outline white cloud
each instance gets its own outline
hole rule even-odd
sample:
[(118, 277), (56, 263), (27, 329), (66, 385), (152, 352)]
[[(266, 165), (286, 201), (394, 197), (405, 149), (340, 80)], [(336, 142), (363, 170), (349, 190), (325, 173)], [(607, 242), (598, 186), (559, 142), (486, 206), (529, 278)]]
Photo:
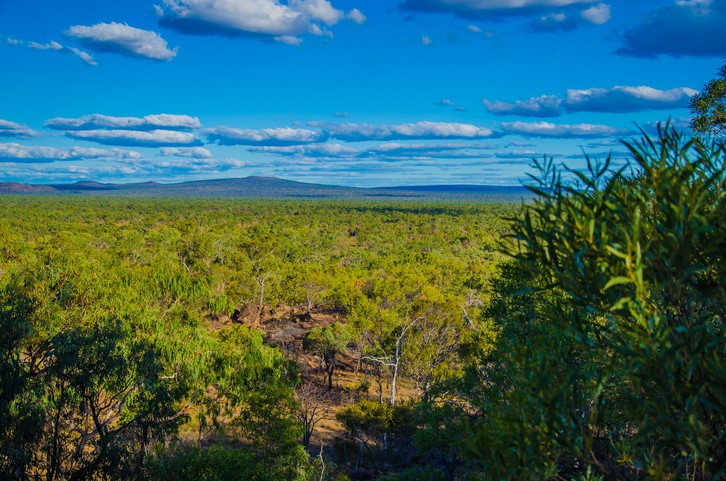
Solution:
[[(679, 131), (684, 132), (689, 132), (691, 124), (692, 119), (688, 117), (671, 118), (668, 124), (669, 128), (674, 128)], [(642, 127), (645, 131), (652, 134), (656, 134), (658, 130), (659, 126), (663, 130), (666, 126), (666, 122), (658, 121), (651, 122), (645, 123)]]
[(421, 41), (424, 46), (429, 46), (433, 43), (430, 37), (426, 35), (424, 35), (421, 37)]
[(585, 146), (590, 149), (595, 148), (621, 146), (622, 144), (621, 140), (612, 139), (603, 140), (589, 143)]
[(529, 26), (532, 31), (541, 32), (545, 32), (568, 31), (577, 28), (581, 22), (581, 18), (574, 15), (570, 15), (560, 12), (543, 15), (529, 23)]
[(171, 22), (177, 20), (185, 23), (187, 28), (198, 30), (220, 28), (232, 31), (237, 31), (275, 35), (295, 35), (307, 33), (311, 33), (311, 25), (307, 17), (301, 12), (279, 3), (275, 0), (164, 0), (164, 8), (160, 8), (160, 13)]
[(602, 25), (608, 22), (611, 18), (611, 11), (610, 6), (604, 3), (599, 3), (581, 12), (581, 16), (587, 21), (596, 25)]
[(489, 10), (512, 9), (518, 9), (532, 7), (562, 7), (571, 5), (588, 4), (598, 0), (459, 0), (455, 1), (447, 0), (429, 0), (430, 4), (451, 5), (458, 5), (475, 10)]
[(31, 41), (26, 45), (30, 48), (37, 50), (55, 50), (53, 51), (63, 50), (64, 47), (56, 41), (52, 41), (46, 44), (41, 44), (35, 41)]
[(291, 128), (246, 129), (238, 129), (226, 127), (218, 127), (205, 130), (208, 139), (221, 145), (248, 145), (271, 146), (285, 146), (305, 144), (321, 142), (325, 141), (327, 137), (324, 132), (305, 129)]
[(278, 42), (284, 43), (290, 45), (297, 46), (301, 44), (302, 43), (302, 39), (300, 37), (288, 35), (284, 35), (282, 36), (274, 37), (274, 40)]
[(546, 16), (546, 18), (550, 19), (551, 21), (559, 23), (562, 22), (566, 21), (567, 17), (566, 14), (562, 13), (554, 13)]
[(529, 100), (518, 100), (514, 102), (492, 101), (483, 98), (482, 102), (488, 112), (498, 115), (519, 115), (533, 117), (554, 117), (560, 115), (560, 107), (562, 100), (556, 96), (552, 95), (542, 95), (542, 96), (530, 98)]
[(219, 159), (209, 158), (191, 158), (183, 160), (177, 160), (149, 163), (145, 166), (148, 171), (161, 174), (178, 173), (182, 174), (197, 173), (219, 173), (227, 171), (233, 168), (245, 167), (245, 162), (241, 160), (232, 158)]
[(468, 24), (466, 28), (471, 32), (472, 32), (476, 34), (480, 34), (487, 38), (493, 38), (496, 34), (496, 33), (492, 31), (484, 30), (480, 27), (476, 25), (472, 24)]
[(89, 180), (105, 182), (147, 181), (152, 178), (162, 178), (166, 181), (175, 180), (189, 180), (189, 176), (195, 176), (225, 173), (232, 169), (240, 168), (245, 166), (245, 162), (234, 158), (216, 159), (172, 159), (160, 162), (141, 158), (137, 160), (127, 161), (110, 158), (100, 160), (110, 160), (100, 165), (96, 163), (76, 163), (72, 162), (54, 163), (47, 161), (6, 163), (0, 171), (0, 178), (17, 179), (26, 182), (31, 179), (44, 183), (52, 182), (57, 183), (81, 180)]
[(333, 124), (326, 126), (330, 136), (341, 140), (352, 141), (377, 140), (426, 139), (480, 139), (495, 136), (494, 132), (489, 129), (469, 124), (421, 121), (414, 123), (387, 125), (355, 124), (351, 123), (343, 124)]
[(151, 130), (147, 131), (133, 130), (98, 130), (69, 130), (65, 132), (66, 136), (78, 139), (97, 142), (103, 144), (112, 145), (154, 147), (175, 146), (190, 146), (201, 145), (201, 141), (192, 133), (167, 130)]
[(97, 64), (95, 60), (91, 55), (86, 52), (76, 48), (70, 47), (68, 50), (90, 66), (96, 66)]
[(293, 157), (329, 158), (327, 157), (344, 158), (356, 157), (361, 151), (344, 145), (324, 143), (325, 144), (294, 145), (296, 146), (270, 146), (250, 147), (249, 151), (255, 153), (265, 153)]
[(44, 123), (46, 127), (58, 130), (78, 130), (111, 129), (151, 130), (155, 129), (176, 130), (190, 130), (202, 127), (198, 118), (185, 115), (167, 114), (155, 114), (142, 117), (119, 117), (100, 114), (93, 114), (76, 118), (53, 118)]
[(709, 15), (711, 11), (712, 0), (676, 0), (675, 4), (680, 7), (688, 7), (694, 10), (696, 14), (703, 16)]
[(27, 138), (38, 137), (40, 134), (27, 126), (22, 124), (1, 119), (0, 120), (0, 137), (6, 137)]
[(87, 64), (95, 67), (97, 64), (92, 56), (86, 52), (76, 48), (70, 47), (66, 47), (55, 41), (51, 41), (44, 44), (38, 42), (32, 41), (26, 43), (24, 41), (12, 38), (7, 38), (8, 44), (16, 46), (24, 46), (35, 50), (44, 51), (51, 51), (72, 53), (74, 55), (78, 57)]
[(346, 18), (347, 18), (355, 23), (360, 24), (358, 25), (365, 23), (367, 19), (365, 15), (359, 10), (357, 8), (353, 8), (346, 16)]
[(459, 143), (436, 143), (416, 144), (408, 143), (388, 142), (370, 148), (365, 151), (364, 155), (370, 157), (387, 160), (423, 159), (484, 158), (491, 157), (491, 154), (485, 154), (480, 151), (484, 150), (488, 150), (493, 147), (479, 144)]
[[(573, 30), (586, 22), (596, 25), (601, 25), (610, 20), (610, 7), (601, 0), (403, 0), (400, 7), (405, 10), (428, 13), (445, 13), (454, 15), (469, 21), (497, 21), (514, 17), (529, 18), (527, 25), (531, 31), (542, 32), (549, 32)], [(483, 29), (471, 22), (467, 27), (472, 32), (481, 33)], [(487, 31), (486, 36), (492, 36)]]
[(336, 9), (326, 0), (290, 0), (288, 3), (289, 7), (305, 14), (311, 19), (322, 22), (329, 26), (335, 25), (344, 17), (344, 13), (340, 10)]
[(582, 5), (587, 5), (598, 2), (600, 0), (403, 0), (402, 9), (424, 12), (435, 12), (448, 13), (469, 19), (485, 19), (518, 16), (536, 15), (556, 9), (572, 9)]
[(76, 147), (64, 148), (37, 146), (28, 146), (15, 143), (5, 143), (0, 145), (0, 162), (21, 163), (43, 163), (59, 161), (90, 160), (107, 160), (111, 161), (128, 160), (136, 161), (142, 159), (142, 155), (134, 151), (127, 151), (119, 149), (103, 149)]
[(329, 0), (293, 0), (283, 3), (279, 0), (163, 0), (163, 6), (156, 5), (156, 10), (162, 24), (184, 33), (203, 34), (262, 36), (293, 45), (300, 43), (291, 40), (302, 35), (332, 35), (318, 24), (333, 26), (345, 18), (357, 23), (364, 23), (367, 18), (357, 9), (353, 9), (347, 14), (333, 6)]
[(154, 60), (169, 61), (175, 57), (179, 47), (169, 50), (167, 43), (157, 32), (139, 29), (125, 24), (113, 23), (101, 23), (91, 26), (77, 25), (72, 27), (65, 33), (76, 38), (89, 48), (99, 52), (110, 52), (128, 56), (148, 58)]
[(621, 135), (628, 132), (621, 129), (617, 129), (610, 126), (584, 123), (571, 125), (565, 124), (558, 125), (547, 122), (525, 122), (518, 121), (509, 123), (503, 123), (499, 125), (506, 134), (516, 134), (528, 137), (576, 138), (604, 137), (616, 135)]
[(578, 112), (582, 111), (595, 112), (624, 113), (645, 110), (663, 110), (683, 108), (687, 107), (690, 99), (697, 91), (687, 87), (680, 87), (667, 90), (661, 90), (647, 86), (617, 86), (610, 88), (568, 89), (564, 99), (554, 95), (544, 95), (526, 100), (518, 100), (511, 102), (482, 100), (487, 111), (496, 115), (517, 115), (529, 117), (556, 117), (565, 112)]
[(580, 89), (571, 89), (566, 92), (565, 107), (570, 112), (582, 111), (601, 112), (630, 112), (649, 109), (670, 109), (688, 107), (689, 99), (698, 92), (686, 87), (674, 88), (667, 90), (661, 90), (646, 86), (616, 86), (609, 89), (600, 88)]
[(480, 151), (492, 149), (492, 146), (467, 143), (438, 143), (416, 144), (408, 143), (389, 142), (362, 149), (357, 149), (344, 145), (333, 143), (287, 146), (273, 146), (253, 147), (247, 150), (252, 153), (265, 154), (270, 154), (293, 158), (303, 161), (333, 161), (354, 160), (358, 162), (373, 160), (385, 161), (389, 162), (394, 161), (448, 159), (457, 159), (488, 158), (492, 154), (485, 154)]
[(201, 147), (193, 147), (189, 148), (177, 147), (170, 147), (166, 148), (162, 148), (160, 151), (161, 155), (166, 156), (172, 156), (186, 158), (202, 159), (206, 159), (213, 158), (212, 153), (208, 149)]
[(527, 149), (529, 150), (516, 150), (505, 152), (499, 152), (495, 153), (496, 158), (503, 159), (531, 159), (537, 157), (542, 157), (543, 154)]

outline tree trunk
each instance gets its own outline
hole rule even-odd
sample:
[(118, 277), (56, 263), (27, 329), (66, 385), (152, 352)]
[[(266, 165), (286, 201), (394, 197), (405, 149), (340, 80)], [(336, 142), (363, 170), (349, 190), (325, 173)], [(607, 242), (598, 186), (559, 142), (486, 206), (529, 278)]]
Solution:
[(329, 359), (330, 360), (326, 361), (327, 366), (328, 382), (328, 389), (329, 391), (333, 389), (333, 385), (332, 380), (334, 372), (336, 365), (336, 355), (332, 354)]
[(312, 433), (312, 430), (309, 425), (306, 425), (304, 430), (303, 439), (303, 446), (307, 449), (309, 446)]
[(390, 406), (393, 407), (395, 406), (396, 394), (396, 386), (400, 362), (402, 355), (402, 348), (404, 332), (397, 342), (395, 351), (393, 367), (393, 371), (391, 383)]

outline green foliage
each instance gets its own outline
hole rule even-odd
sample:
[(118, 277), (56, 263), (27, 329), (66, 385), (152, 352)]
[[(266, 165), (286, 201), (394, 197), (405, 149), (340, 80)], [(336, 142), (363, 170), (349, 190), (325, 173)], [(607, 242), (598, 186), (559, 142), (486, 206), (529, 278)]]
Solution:
[[(164, 379), (158, 352), (148, 343), (135, 339), (127, 326), (117, 320), (103, 321), (86, 326), (74, 319), (65, 319), (62, 330), (48, 332), (43, 314), (55, 304), (71, 310), (69, 300), (78, 294), (53, 282), (49, 286), (27, 278), (11, 281), (0, 293), (0, 329), (8, 334), (2, 338), (3, 380), (0, 402), (3, 435), (0, 444), (0, 468), (5, 479), (24, 479), (43, 475), (49, 479), (91, 479), (98, 476), (123, 476), (138, 467), (139, 457), (153, 440), (177, 428), (183, 417), (177, 415), (177, 404), (184, 394), (184, 389)], [(56, 302), (43, 306), (50, 296)]]
[[(0, 211), (0, 477), (10, 479), (42, 475), (47, 479), (139, 476), (151, 446), (164, 446), (169, 456), (158, 453), (157, 461), (205, 466), (226, 462), (258, 468), (276, 479), (292, 479), (309, 474), (307, 456), (297, 442), (301, 435), (292, 388), (299, 382), (297, 365), (265, 343), (261, 331), (229, 321), (248, 306), (261, 307), (258, 322), (280, 304), (309, 316), (325, 310), (345, 320), (315, 333), (305, 343), (312, 350), (329, 343), (328, 356), (328, 381), (330, 386), (335, 365), (331, 352), (390, 354), (406, 322), (426, 316), (408, 331), (399, 370), (421, 392), (460, 369), (455, 346), (476, 324), (477, 305), (470, 304), (472, 290), (486, 286), (501, 255), (494, 251), (498, 236), (509, 229), (503, 217), (516, 207), (504, 204), (265, 201), (1, 196)], [(405, 404), (387, 425), (386, 444), (410, 447), (415, 419)], [(95, 428), (91, 406), (101, 406), (111, 421), (100, 431)], [(235, 447), (228, 452), (194, 451), (219, 441)], [(384, 366), (377, 380), (381, 382), (394, 371)], [(439, 350), (433, 339), (441, 340), (445, 350)], [(186, 449), (180, 450), (175, 439), (182, 439)], [(370, 448), (382, 454), (375, 439)], [(84, 453), (76, 453), (83, 440)], [(371, 380), (368, 370), (363, 385)]]
[(364, 436), (375, 439), (380, 437), (389, 430), (393, 421), (393, 414), (394, 410), (389, 405), (367, 400), (362, 400), (358, 403), (350, 406), (342, 410), (336, 415), (336, 419), (347, 429), (351, 436), (356, 437)]
[(684, 138), (666, 127), (657, 138), (626, 145), (631, 150), (634, 174), (610, 173), (609, 165), (590, 165), (589, 175), (574, 172), (580, 184), (565, 183), (551, 163), (541, 164), (542, 173), (533, 189), (539, 196), (518, 219), (512, 232), (520, 244), (495, 286), (496, 295), (488, 314), (500, 327), (494, 351), (484, 350), (473, 368), (467, 396), (483, 412), (467, 454), (491, 479), (596, 479), (600, 474), (607, 479), (721, 479), (725, 472), (726, 400), (724, 312), (726, 297), (726, 153), (723, 146)]
[[(474, 419), (467, 406), (462, 404), (460, 399), (451, 399), (435, 394), (416, 405), (417, 430), (414, 435), (414, 441), (419, 457), (425, 460), (425, 465), (431, 472), (430, 476), (437, 475), (446, 480), (458, 479), (457, 476), (464, 476), (472, 471), (478, 471), (465, 463), (462, 457), (461, 443), (463, 439), (469, 439), (471, 435)], [(448, 390), (453, 387), (440, 384), (436, 387)]]
[(307, 334), (304, 340), (304, 348), (309, 351), (313, 352), (321, 357), (328, 377), (328, 390), (332, 389), (332, 379), (337, 363), (337, 355), (345, 350), (353, 335), (350, 330), (346, 325), (336, 322), (328, 326), (317, 327), (310, 330)]
[(711, 80), (706, 84), (701, 92), (691, 98), (690, 107), (694, 116), (691, 122), (691, 127), (694, 131), (706, 134), (711, 134), (722, 137), (726, 136), (726, 63), (719, 70), (717, 78)]
[(412, 408), (407, 405), (392, 406), (364, 399), (359, 402), (341, 410), (335, 417), (346, 429), (348, 439), (359, 447), (350, 446), (357, 453), (353, 468), (354, 474), (358, 472), (366, 462), (372, 465), (375, 470), (381, 470), (380, 462), (384, 461), (389, 464), (408, 460), (409, 449), (416, 426), (416, 420)]
[(446, 481), (444, 475), (440, 470), (426, 466), (415, 466), (398, 473), (390, 474), (378, 478), (378, 481)]
[[(98, 280), (92, 265), (79, 256), (72, 264), (67, 256), (51, 250), (48, 265), (15, 269), (18, 273), (4, 278), (0, 293), (0, 421), (0, 468), (3, 479), (24, 479), (42, 476), (48, 480), (114, 478), (138, 476), (149, 447), (175, 433), (187, 419), (190, 405), (199, 423), (220, 431), (231, 425), (230, 434), (246, 442), (257, 463), (279, 479), (293, 479), (306, 466), (306, 456), (296, 442), (300, 429), (295, 419), (292, 387), (297, 379), (297, 370), (278, 351), (263, 344), (261, 334), (239, 325), (215, 332), (204, 329), (196, 315), (177, 298), (168, 306), (165, 300), (154, 314), (155, 301), (147, 299), (152, 290), (136, 291), (119, 278), (125, 272), (110, 270)], [(254, 419), (243, 417), (252, 411)]]
[(185, 450), (181, 448), (158, 452), (148, 458), (145, 464), (145, 478), (151, 481), (271, 481), (275, 480), (257, 465), (254, 455), (237, 449), (230, 448), (220, 445), (215, 445), (207, 450), (192, 448)]

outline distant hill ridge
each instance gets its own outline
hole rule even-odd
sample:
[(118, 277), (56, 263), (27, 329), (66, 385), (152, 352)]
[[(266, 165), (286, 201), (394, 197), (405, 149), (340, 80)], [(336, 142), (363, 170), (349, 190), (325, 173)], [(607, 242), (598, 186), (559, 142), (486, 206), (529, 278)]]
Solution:
[(271, 177), (251, 176), (242, 178), (199, 180), (165, 184), (151, 181), (138, 183), (119, 184), (90, 181), (83, 181), (67, 184), (47, 184), (41, 185), (10, 182), (0, 182), (0, 194), (87, 195), (160, 197), (278, 198), (374, 199), (379, 198), (402, 199), (450, 199), (475, 200), (511, 201), (530, 197), (528, 190), (521, 186), (455, 185), (405, 186), (374, 188), (363, 188), (307, 183)]

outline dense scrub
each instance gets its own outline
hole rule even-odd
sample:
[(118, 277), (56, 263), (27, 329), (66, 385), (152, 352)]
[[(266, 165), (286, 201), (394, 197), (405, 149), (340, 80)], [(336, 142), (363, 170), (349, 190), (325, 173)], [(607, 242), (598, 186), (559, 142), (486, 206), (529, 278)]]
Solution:
[[(465, 330), (465, 317), (476, 318), (497, 257), (497, 244), (509, 225), (502, 217), (517, 206), (499, 205), (285, 202), (190, 200), (3, 197), (0, 218), (0, 335), (2, 383), (0, 390), (0, 469), (6, 479), (86, 479), (149, 476), (155, 479), (293, 479), (305, 477), (311, 466), (299, 442), (304, 433), (294, 389), (300, 384), (297, 364), (263, 342), (263, 333), (257, 329), (271, 308), (288, 306), (305, 315), (324, 306), (343, 313), (347, 326), (340, 350), (350, 348), (366, 371), (374, 363), (380, 387), (390, 376), (393, 353), (398, 374), (415, 380), (420, 391), (461, 366), (455, 355), (456, 342)], [(422, 346), (419, 364), (395, 347), (401, 325), (414, 321), (428, 329), (408, 340)], [(439, 328), (451, 338), (446, 353), (427, 352), (425, 337)], [(215, 450), (205, 450), (210, 443), (221, 443)], [(327, 378), (331, 389), (334, 363)]]

